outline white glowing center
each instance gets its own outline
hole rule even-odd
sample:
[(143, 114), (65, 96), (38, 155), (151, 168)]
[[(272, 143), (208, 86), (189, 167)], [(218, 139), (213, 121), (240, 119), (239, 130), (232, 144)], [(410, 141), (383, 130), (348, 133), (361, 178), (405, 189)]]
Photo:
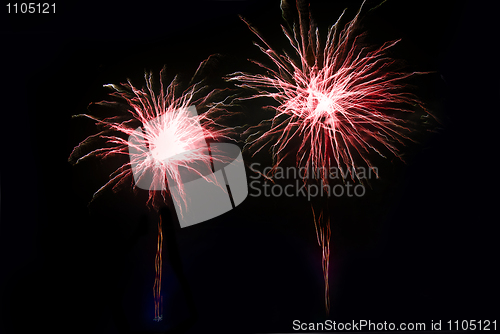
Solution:
[(166, 127), (156, 136), (152, 139), (150, 150), (152, 156), (156, 161), (161, 162), (165, 162), (171, 158), (182, 153), (187, 151), (188, 145), (180, 140), (174, 129), (170, 127)]

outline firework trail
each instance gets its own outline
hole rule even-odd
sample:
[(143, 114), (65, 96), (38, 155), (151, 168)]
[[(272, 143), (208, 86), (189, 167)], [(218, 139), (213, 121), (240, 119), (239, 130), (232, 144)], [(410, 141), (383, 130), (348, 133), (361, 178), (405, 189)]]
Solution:
[[(298, 24), (289, 24), (288, 28), (281, 26), (284, 34), (293, 49), (293, 53), (279, 52), (272, 48), (251, 24), (242, 18), (252, 32), (259, 38), (260, 42), (255, 44), (271, 61), (269, 65), (250, 60), (264, 70), (266, 74), (256, 74), (236, 72), (228, 76), (228, 80), (236, 82), (236, 86), (251, 89), (254, 93), (246, 99), (265, 97), (275, 100), (277, 104), (267, 107), (273, 111), (273, 116), (248, 129), (246, 147), (255, 153), (270, 145), (275, 167), (270, 173), (270, 177), (287, 156), (296, 156), (296, 166), (313, 172), (324, 186), (328, 185), (330, 167), (354, 169), (360, 165), (372, 167), (368, 156), (374, 152), (381, 156), (388, 153), (400, 158), (398, 145), (409, 139), (410, 126), (402, 118), (405, 112), (426, 111), (422, 103), (406, 90), (405, 80), (419, 73), (394, 70), (396, 62), (388, 57), (387, 51), (399, 41), (387, 42), (378, 47), (368, 47), (361, 44), (365, 34), (359, 32), (358, 24), (365, 1), (361, 6), (354, 18), (345, 25), (343, 29), (339, 28), (345, 9), (333, 26), (328, 29), (324, 44), (310, 14), (306, 1), (297, 0)], [(330, 246), (330, 219), (323, 214), (323, 205), (319, 210), (313, 207), (313, 215), (318, 241), (323, 250), (323, 267), (325, 282), (325, 305), (329, 313), (329, 292), (328, 277)], [(281, 9), (286, 22), (290, 16), (288, 2), (281, 0)], [(351, 178), (356, 182), (356, 173), (351, 173)]]
[[(110, 95), (119, 101), (103, 101), (96, 104), (126, 110), (125, 114), (107, 118), (99, 118), (86, 114), (77, 115), (73, 117), (86, 117), (94, 120), (101, 131), (88, 137), (75, 147), (68, 160), (74, 164), (92, 157), (104, 159), (119, 155), (127, 155), (131, 160), (118, 168), (110, 175), (110, 180), (95, 193), (92, 200), (109, 188), (116, 192), (129, 183), (135, 191), (142, 178), (148, 178), (149, 186), (147, 205), (158, 211), (170, 196), (174, 202), (185, 202), (187, 197), (183, 190), (181, 179), (182, 170), (195, 173), (211, 182), (217, 182), (214, 178), (199, 172), (199, 164), (211, 168), (214, 157), (207, 154), (207, 139), (216, 140), (227, 137), (227, 130), (218, 125), (214, 119), (217, 114), (226, 108), (225, 100), (210, 103), (221, 95), (221, 90), (207, 91), (207, 87), (200, 82), (193, 84), (183, 92), (179, 92), (179, 81), (176, 76), (166, 88), (163, 83), (164, 69), (160, 72), (160, 81), (159, 94), (155, 93), (152, 74), (145, 74), (146, 88), (140, 89), (134, 87), (130, 81), (117, 85), (104, 85), (114, 90)], [(162, 321), (161, 299), (162, 244), (163, 239), (161, 214), (158, 223), (158, 241), (155, 262), (156, 275), (153, 289), (155, 305), (155, 321)], [(167, 179), (173, 180), (178, 189), (179, 196), (172, 196), (168, 190)], [(210, 58), (201, 63), (191, 82), (195, 80)], [(104, 145), (96, 149), (89, 148), (98, 140), (104, 141)], [(193, 105), (206, 111), (198, 115), (189, 107)], [(134, 180), (135, 175), (141, 175), (138, 180)], [(195, 163), (198, 168), (192, 167)], [(195, 98), (200, 95), (204, 97)]]

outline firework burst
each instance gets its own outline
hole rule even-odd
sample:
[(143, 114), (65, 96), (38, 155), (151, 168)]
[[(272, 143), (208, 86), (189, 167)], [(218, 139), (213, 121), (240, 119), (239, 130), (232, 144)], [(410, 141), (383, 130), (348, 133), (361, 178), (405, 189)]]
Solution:
[[(164, 69), (160, 72), (160, 82), (159, 93), (155, 92), (152, 73), (145, 75), (146, 87), (142, 89), (136, 88), (130, 81), (117, 85), (104, 85), (114, 90), (111, 95), (116, 101), (101, 101), (97, 105), (127, 110), (124, 114), (107, 118), (100, 118), (86, 114), (77, 115), (73, 117), (86, 117), (94, 120), (101, 131), (88, 137), (75, 147), (69, 158), (70, 163), (76, 164), (91, 157), (103, 159), (121, 155), (129, 156), (130, 160), (115, 170), (110, 176), (110, 180), (95, 193), (92, 200), (109, 188), (115, 192), (121, 189), (124, 185), (129, 184), (136, 190), (138, 184), (145, 183), (148, 194), (147, 206), (159, 210), (170, 196), (179, 203), (187, 200), (181, 180), (182, 170), (197, 174), (210, 182), (218, 182), (207, 174), (198, 172), (200, 164), (210, 170), (215, 156), (207, 154), (207, 139), (216, 140), (227, 137), (228, 131), (217, 124), (214, 117), (227, 106), (223, 100), (212, 102), (222, 94), (221, 90), (209, 90), (199, 81), (181, 93), (179, 87), (179, 81), (176, 76), (166, 88), (163, 83)], [(161, 299), (162, 244), (163, 240), (161, 214), (158, 224), (158, 241), (155, 262), (156, 276), (154, 286), (155, 314), (154, 321), (162, 321)], [(167, 184), (173, 181), (178, 189), (175, 196), (171, 196)], [(201, 63), (192, 81), (193, 82), (210, 58)], [(91, 148), (95, 141), (100, 141), (104, 144), (95, 150)], [(198, 115), (192, 106), (206, 111)]]
[[(135, 88), (130, 81), (118, 85), (112, 84), (104, 85), (114, 90), (110, 95), (119, 101), (102, 101), (94, 104), (108, 107), (126, 109), (126, 114), (105, 118), (100, 118), (87, 114), (83, 114), (72, 116), (89, 118), (95, 121), (101, 131), (88, 137), (73, 149), (69, 159), (71, 163), (76, 164), (91, 157), (104, 159), (119, 155), (124, 155), (130, 158), (130, 162), (124, 164), (111, 173), (109, 181), (94, 193), (93, 200), (109, 188), (116, 192), (129, 182), (136, 189), (133, 179), (133, 166), (138, 172), (134, 174), (152, 176), (149, 185), (149, 195), (147, 204), (153, 207), (163, 204), (168, 194), (167, 177), (176, 181), (180, 181), (180, 170), (184, 168), (199, 173), (189, 165), (193, 162), (200, 162), (210, 165), (210, 157), (205, 154), (207, 139), (227, 138), (227, 131), (217, 124), (212, 116), (225, 107), (224, 102), (210, 102), (220, 91), (214, 90), (207, 93), (207, 88), (200, 83), (196, 83), (182, 93), (178, 92), (179, 83), (176, 76), (166, 88), (160, 79), (159, 95), (154, 92), (152, 73), (146, 74), (146, 89)], [(96, 149), (88, 149), (98, 140), (103, 140), (105, 145)], [(190, 106), (195, 106), (206, 111), (198, 115)], [(159, 73), (163, 79), (164, 69)], [(173, 200), (181, 201), (185, 198), (177, 198)], [(194, 99), (202, 94), (203, 98)], [(182, 188), (182, 184), (178, 182), (178, 186)]]
[[(360, 165), (371, 167), (370, 155), (375, 152), (379, 155), (390, 154), (400, 157), (398, 146), (406, 140), (411, 129), (403, 118), (404, 113), (411, 113), (417, 110), (427, 113), (421, 102), (406, 90), (405, 80), (419, 73), (394, 70), (396, 62), (388, 57), (388, 50), (399, 41), (391, 41), (375, 48), (362, 45), (365, 34), (359, 32), (359, 20), (365, 1), (353, 19), (340, 29), (340, 24), (345, 10), (334, 25), (328, 29), (324, 43), (320, 37), (319, 31), (312, 21), (306, 1), (297, 0), (298, 25), (280, 26), (294, 53), (279, 52), (271, 47), (251, 24), (242, 18), (252, 32), (259, 38), (260, 42), (255, 44), (271, 61), (269, 65), (250, 60), (265, 70), (265, 74), (256, 74), (236, 72), (228, 76), (228, 80), (236, 82), (237, 86), (250, 89), (255, 92), (250, 98), (266, 97), (275, 100), (276, 104), (268, 107), (273, 111), (273, 116), (248, 129), (246, 148), (256, 153), (269, 144), (276, 168), (289, 155), (296, 156), (296, 166), (313, 172), (324, 186), (328, 185), (330, 167), (343, 168), (354, 170)], [(323, 250), (323, 267), (325, 279), (325, 301), (327, 312), (329, 312), (328, 273), (330, 249), (330, 219), (324, 215), (322, 206), (316, 213), (313, 206), (314, 221), (319, 243)], [(288, 17), (288, 2), (281, 1), (283, 17)], [(356, 181), (355, 173), (350, 173), (352, 179)], [(269, 173), (271, 178), (275, 168)]]

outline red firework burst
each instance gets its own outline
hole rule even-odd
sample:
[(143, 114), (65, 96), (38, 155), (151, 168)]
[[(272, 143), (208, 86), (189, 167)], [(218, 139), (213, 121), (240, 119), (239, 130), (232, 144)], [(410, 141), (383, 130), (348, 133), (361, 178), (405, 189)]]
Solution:
[[(271, 145), (275, 167), (281, 164), (286, 155), (296, 154), (296, 166), (310, 170), (327, 186), (330, 167), (353, 169), (360, 165), (372, 166), (369, 155), (375, 153), (382, 156), (387, 152), (400, 158), (398, 145), (408, 138), (410, 129), (402, 118), (402, 113), (413, 112), (418, 109), (427, 112), (420, 101), (406, 90), (405, 79), (420, 73), (414, 72), (408, 73), (392, 70), (396, 62), (388, 57), (387, 51), (399, 41), (386, 42), (380, 47), (372, 48), (360, 45), (365, 34), (358, 33), (358, 23), (364, 2), (355, 16), (343, 29), (339, 28), (344, 11), (335, 24), (328, 29), (326, 41), (322, 42), (318, 30), (312, 21), (305, 1), (296, 0), (300, 23), (291, 30), (281, 26), (284, 33), (293, 50), (293, 54), (281, 53), (271, 47), (253, 26), (242, 18), (249, 28), (261, 41), (255, 44), (271, 61), (270, 65), (252, 61), (265, 70), (266, 74), (253, 74), (238, 72), (231, 74), (228, 79), (236, 82), (237, 86), (257, 91), (250, 98), (268, 97), (274, 99), (278, 104), (268, 107), (273, 110), (273, 116), (248, 130), (247, 148), (257, 152), (267, 145)], [(321, 207), (319, 214), (314, 214), (314, 219), (318, 240), (323, 250), (323, 267), (325, 279), (325, 301), (327, 313), (329, 310), (328, 283), (330, 224)], [(281, 1), (283, 11), (287, 5), (286, 1)], [(352, 179), (356, 174), (351, 172)]]
[[(206, 139), (215, 139), (224, 137), (224, 129), (217, 124), (211, 116), (222, 107), (224, 103), (208, 103), (219, 91), (208, 92), (203, 98), (195, 99), (195, 96), (205, 93), (206, 88), (196, 83), (182, 93), (178, 93), (178, 81), (176, 77), (165, 89), (162, 79), (160, 82), (159, 95), (154, 92), (152, 73), (146, 76), (146, 89), (138, 89), (129, 82), (118, 85), (110, 84), (104, 86), (115, 90), (110, 95), (120, 100), (121, 104), (115, 101), (103, 101), (95, 104), (111, 107), (125, 107), (128, 114), (105, 118), (100, 118), (87, 114), (76, 115), (73, 117), (86, 117), (95, 121), (102, 130), (98, 133), (88, 137), (75, 147), (69, 158), (70, 163), (76, 164), (91, 157), (103, 159), (118, 155), (124, 155), (130, 157), (130, 162), (123, 164), (112, 173), (109, 181), (94, 194), (93, 199), (111, 186), (114, 192), (129, 181), (132, 185), (133, 167), (138, 175), (150, 175), (148, 205), (155, 207), (163, 203), (168, 193), (166, 183), (167, 177), (176, 181), (180, 180), (179, 170), (183, 168), (199, 173), (189, 165), (193, 162), (201, 162), (209, 166), (211, 162), (210, 157), (206, 155)], [(86, 152), (92, 143), (100, 138), (106, 146)], [(209, 106), (207, 111), (198, 115), (190, 106)], [(185, 198), (173, 198), (177, 201), (181, 201)], [(182, 184), (178, 181), (177, 186), (182, 188)], [(165, 73), (161, 70), (160, 77)], [(139, 124), (142, 129), (136, 129)]]
[[(160, 78), (159, 94), (154, 91), (152, 73), (145, 75), (147, 88), (141, 89), (134, 87), (130, 81), (117, 85), (104, 85), (115, 90), (110, 95), (116, 98), (122, 103), (103, 101), (96, 104), (111, 107), (125, 107), (127, 114), (106, 118), (99, 118), (86, 114), (77, 115), (73, 117), (86, 117), (95, 121), (102, 130), (98, 133), (88, 137), (75, 147), (69, 158), (70, 163), (76, 164), (91, 157), (103, 159), (119, 155), (127, 155), (131, 160), (118, 168), (110, 175), (110, 180), (94, 194), (93, 200), (107, 188), (111, 188), (116, 191), (129, 182), (135, 190), (137, 185), (145, 180), (149, 191), (147, 205), (159, 210), (169, 195), (167, 179), (174, 182), (178, 190), (172, 199), (178, 203), (187, 201), (181, 180), (182, 170), (194, 173), (211, 182), (217, 181), (200, 172), (200, 164), (210, 169), (214, 157), (207, 154), (207, 139), (227, 138), (223, 133), (227, 131), (218, 125), (212, 117), (226, 105), (222, 102), (211, 102), (221, 91), (215, 90), (209, 91), (200, 83), (194, 84), (180, 94), (176, 77), (166, 88)], [(162, 321), (161, 298), (162, 245), (163, 237), (160, 214), (158, 225), (158, 242), (155, 263), (156, 276), (154, 285), (155, 321)], [(103, 146), (89, 151), (88, 148), (97, 140), (105, 141)], [(198, 115), (191, 106), (199, 106), (208, 110)], [(200, 65), (198, 70), (202, 69), (208, 60)], [(202, 98), (195, 98), (203, 93)], [(163, 77), (164, 69), (159, 76)], [(198, 168), (193, 168), (194, 163)]]

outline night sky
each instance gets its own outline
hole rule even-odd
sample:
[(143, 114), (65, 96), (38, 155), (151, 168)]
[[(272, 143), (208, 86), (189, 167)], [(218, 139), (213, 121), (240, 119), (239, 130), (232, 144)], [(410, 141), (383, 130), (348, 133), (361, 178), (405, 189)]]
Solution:
[[(87, 111), (89, 104), (105, 99), (110, 91), (102, 85), (130, 80), (137, 86), (144, 85), (144, 70), (158, 74), (165, 64), (170, 79), (176, 74), (188, 80), (202, 61), (215, 52), (221, 55), (208, 74), (210, 85), (225, 87), (222, 77), (237, 70), (260, 71), (247, 60), (268, 61), (252, 43), (256, 38), (238, 16), (243, 15), (278, 50), (289, 47), (279, 25), (283, 23), (278, 1), (206, 1), (122, 3), (118, 1), (57, 3), (56, 14), (8, 14), (4, 5), (0, 22), (3, 70), (1, 116), (2, 122), (0, 256), (0, 333), (24, 333), (42, 331), (73, 333), (292, 333), (292, 321), (317, 322), (325, 320), (320, 247), (317, 243), (309, 201), (303, 198), (250, 197), (229, 213), (181, 230), (172, 208), (164, 210), (164, 322), (153, 323), (153, 283), (158, 214), (145, 208), (147, 193), (127, 188), (115, 194), (108, 191), (89, 205), (93, 193), (107, 181), (110, 173), (128, 159), (90, 160), (73, 167), (67, 160), (74, 146), (97, 130), (92, 120), (70, 117)], [(377, 43), (402, 38), (390, 56), (403, 60), (409, 69), (430, 72), (411, 84), (440, 121), (431, 132), (416, 133), (417, 142), (402, 148), (406, 159), (372, 157), (381, 174), (362, 198), (339, 198), (329, 202), (332, 222), (331, 271), (331, 319), (346, 322), (361, 319), (392, 322), (423, 322), (457, 320), (494, 320), (498, 291), (497, 203), (498, 197), (496, 158), (498, 143), (493, 117), (498, 111), (498, 34), (494, 6), (484, 1), (387, 1), (363, 20), (368, 42)], [(362, 1), (311, 1), (310, 10), (325, 38), (326, 27), (334, 23), (345, 7), (347, 19), (353, 17)], [(272, 101), (251, 101), (243, 107), (243, 122), (258, 122), (253, 111)], [(244, 152), (245, 163), (269, 164), (266, 154), (253, 157)]]

